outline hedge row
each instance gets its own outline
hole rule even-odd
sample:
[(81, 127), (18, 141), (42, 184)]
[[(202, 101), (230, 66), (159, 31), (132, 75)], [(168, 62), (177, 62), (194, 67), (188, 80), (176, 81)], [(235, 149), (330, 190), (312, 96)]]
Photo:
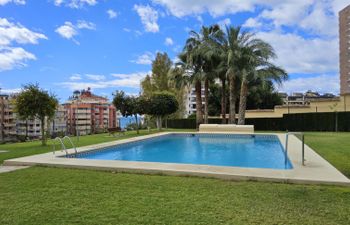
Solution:
[[(252, 118), (246, 119), (246, 124), (254, 125), (256, 130), (287, 131), (285, 130), (292, 131), (350, 131), (350, 112), (331, 112), (329, 113), (308, 113), (288, 114), (284, 114), (282, 118)], [(172, 120), (168, 120), (167, 123), (168, 128), (189, 129), (196, 129), (196, 123), (195, 119), (174, 119)], [(221, 124), (223, 120), (219, 119), (209, 119), (209, 124)]]

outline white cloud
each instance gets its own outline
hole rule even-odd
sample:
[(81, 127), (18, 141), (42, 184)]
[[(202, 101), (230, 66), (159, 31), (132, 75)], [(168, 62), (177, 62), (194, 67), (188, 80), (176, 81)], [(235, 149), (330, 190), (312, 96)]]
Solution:
[(117, 79), (107, 82), (113, 87), (113, 86), (120, 87), (124, 87), (139, 88), (141, 80), (145, 78), (147, 74), (149, 74), (152, 72), (136, 72), (138, 73), (124, 74), (118, 74), (116, 73), (111, 75)]
[(202, 16), (198, 15), (197, 14), (196, 18), (200, 24), (203, 24), (204, 20), (203, 20)]
[(5, 18), (0, 18), (0, 46), (7, 45), (9, 45), (15, 42), (19, 44), (37, 44), (39, 39), (47, 39), (47, 37), (43, 34), (31, 31), (22, 25), (18, 23), (17, 24), (10, 22)]
[(244, 27), (253, 28), (258, 28), (262, 26), (262, 23), (256, 19), (254, 18), (249, 18), (249, 20), (248, 18), (242, 26)]
[(24, 0), (0, 0), (0, 6), (3, 5), (4, 5), (8, 3), (14, 3), (18, 5), (22, 5), (26, 4), (26, 1)]
[(26, 66), (26, 61), (31, 60), (36, 60), (36, 59), (35, 55), (29, 52), (28, 52), (22, 48), (18, 47), (0, 47), (0, 71), (10, 70), (14, 68)]
[(118, 12), (113, 11), (115, 10), (110, 9), (106, 11), (110, 19), (116, 18), (118, 14), (116, 13)]
[(82, 78), (80, 74), (74, 74), (69, 77), (69, 78), (71, 81), (75, 81), (83, 79)]
[(65, 5), (66, 6), (72, 8), (77, 8), (75, 9), (82, 8), (86, 5), (89, 6), (91, 6), (95, 5), (99, 2), (96, 0), (54, 0), (54, 4), (57, 6)]
[(276, 28), (280, 28), (282, 26), (287, 26), (296, 27), (303, 30), (310, 31), (316, 34), (323, 35), (337, 35), (337, 12), (349, 4), (348, 0), (297, 0), (244, 0), (215, 0), (217, 1), (205, 0), (201, 1), (195, 0), (153, 0), (154, 3), (161, 5), (171, 14), (177, 17), (192, 16), (199, 16), (204, 13), (208, 13), (215, 17), (222, 16), (229, 14), (234, 14), (240, 12), (251, 12), (256, 11), (257, 8), (263, 8), (262, 12), (255, 18), (248, 19), (245, 24), (246, 27), (260, 27), (260, 25), (272, 25)]
[(56, 32), (64, 38), (69, 39), (73, 38), (74, 36), (78, 34), (78, 33), (74, 25), (70, 22), (66, 21), (63, 26), (58, 27), (55, 31)]
[(338, 11), (350, 3), (346, 0), (328, 0), (318, 1), (314, 0), (294, 1), (295, 0), (277, 1), (271, 0), (263, 3), (251, 0), (257, 5), (259, 4), (266, 7), (256, 18), (250, 18), (245, 22), (245, 26), (255, 28), (263, 26), (273, 27), (273, 29), (279, 29), (283, 26), (286, 26), (296, 30), (306, 31), (319, 36), (338, 36)]
[(271, 44), (274, 48), (278, 56), (276, 63), (286, 69), (288, 73), (302, 73), (306, 74), (336, 72), (338, 71), (338, 42), (337, 38), (330, 39), (312, 38), (308, 39), (291, 33), (281, 33), (277, 31), (272, 31), (270, 32), (258, 32), (257, 36)]
[(99, 81), (105, 80), (107, 78), (103, 75), (99, 75), (89, 74), (84, 75), (90, 80)]
[(296, 1), (287, 0), (276, 4), (272, 6), (271, 7), (270, 9), (266, 9), (258, 16), (261, 18), (272, 20), (273, 24), (278, 27), (282, 25), (294, 25), (300, 21), (307, 15), (308, 10), (307, 10), (312, 4), (314, 0), (310, 0)]
[(47, 39), (47, 37), (43, 34), (31, 31), (22, 25), (18, 23), (17, 24), (10, 22), (5, 18), (0, 18), (0, 71), (9, 70), (25, 66), (28, 60), (36, 60), (35, 55), (27, 51), (21, 47), (12, 45), (34, 44), (38, 44), (39, 39)]
[(132, 60), (131, 62), (138, 64), (144, 65), (148, 65), (152, 64), (153, 58), (154, 60), (154, 55), (150, 52), (146, 52), (143, 54), (138, 56), (136, 60)]
[(207, 12), (213, 16), (221, 16), (230, 13), (234, 13), (242, 11), (254, 11), (254, 2), (262, 2), (262, 0), (255, 0), (257, 1), (249, 0), (242, 1), (240, 0), (229, 0), (231, 1), (223, 0), (218, 0), (214, 1), (210, 0), (205, 0), (201, 1), (195, 0), (153, 0), (154, 3), (159, 4), (163, 6), (172, 14), (177, 17), (181, 17), (191, 15), (196, 15), (201, 14)]
[(275, 87), (280, 91), (282, 91), (287, 93), (298, 92), (305, 92), (309, 90), (316, 91), (322, 93), (331, 93), (338, 94), (339, 92), (339, 75), (333, 75), (321, 75), (313, 77), (306, 77), (301, 78), (291, 79), (283, 83), (284, 84), (280, 87)]
[(327, 5), (320, 3), (322, 2), (318, 2), (314, 5), (313, 9), (310, 14), (301, 21), (299, 25), (305, 30), (309, 30), (311, 32), (315, 34), (329, 35), (332, 36), (337, 35), (338, 31), (338, 23), (337, 16), (335, 15), (333, 16), (329, 15), (329, 10)]
[(141, 21), (144, 26), (146, 32), (152, 32), (154, 33), (159, 32), (159, 26), (157, 22), (158, 18), (158, 12), (154, 9), (148, 5), (147, 6), (139, 5), (134, 5), (134, 10), (137, 12), (141, 19)]
[(59, 85), (63, 87), (68, 88), (71, 90), (76, 90), (85, 89), (89, 87), (95, 89), (116, 88), (125, 87), (138, 89), (141, 81), (146, 75), (150, 73), (151, 72), (136, 72), (138, 73), (124, 74), (120, 74), (114, 73), (110, 75), (115, 78), (114, 79), (108, 80), (101, 80), (93, 82), (71, 82), (73, 81), (60, 83), (56, 84)]
[(172, 46), (174, 43), (172, 39), (173, 38), (168, 37), (165, 39), (165, 43), (163, 43), (167, 46)]
[(1, 89), (1, 93), (9, 94), (13, 94), (21, 92), (21, 88), (14, 88), (12, 89)]
[(91, 30), (95, 30), (96, 29), (96, 25), (94, 23), (85, 21), (86, 20), (78, 20), (75, 26), (72, 22), (67, 21), (62, 25), (55, 30), (55, 32), (59, 34), (62, 37), (66, 39), (73, 40), (76, 44), (80, 44), (74, 38), (74, 36), (78, 35), (78, 30), (85, 29)]
[(78, 20), (76, 27), (79, 29), (85, 29), (92, 30), (96, 30), (96, 25), (94, 23), (83, 20)]

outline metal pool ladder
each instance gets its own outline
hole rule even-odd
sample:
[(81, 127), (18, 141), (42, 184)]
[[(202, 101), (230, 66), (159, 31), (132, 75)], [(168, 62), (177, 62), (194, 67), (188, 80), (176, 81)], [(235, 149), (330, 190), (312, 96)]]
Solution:
[(285, 163), (287, 163), (288, 149), (288, 139), (289, 135), (300, 135), (302, 144), (302, 165), (305, 166), (305, 150), (304, 137), (304, 133), (302, 132), (287, 132), (286, 134), (285, 151)]
[[(57, 141), (61, 144), (62, 150), (63, 151), (65, 151), (67, 157), (68, 153), (67, 149), (63, 141), (66, 139), (68, 139), (70, 143), (74, 149), (75, 150), (75, 154), (77, 155), (77, 151), (76, 147), (69, 136), (64, 136), (63, 138), (57, 137), (54, 139), (54, 142), (56, 142)], [(56, 148), (56, 147), (55, 143), (54, 143), (53, 148), (53, 154), (55, 154)]]
[(61, 139), (63, 140), (68, 139), (70, 143), (74, 149), (75, 151), (75, 155), (77, 155), (77, 151), (76, 147), (73, 142), (69, 136), (65, 136)]

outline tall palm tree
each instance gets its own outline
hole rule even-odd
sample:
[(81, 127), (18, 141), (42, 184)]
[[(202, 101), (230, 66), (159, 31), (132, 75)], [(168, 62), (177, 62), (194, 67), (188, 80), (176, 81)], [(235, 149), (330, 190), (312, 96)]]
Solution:
[(241, 79), (241, 85), (239, 107), (238, 124), (243, 125), (245, 122), (245, 114), (247, 101), (247, 97), (249, 89), (250, 83), (255, 81), (258, 79), (263, 83), (269, 81), (273, 81), (279, 84), (284, 80), (286, 80), (288, 77), (287, 73), (281, 68), (277, 66), (270, 62), (270, 60), (276, 57), (274, 50), (271, 45), (257, 38), (252, 34), (247, 33), (240, 43), (239, 49), (239, 53), (237, 61), (237, 66), (240, 73)]
[(241, 27), (229, 26), (231, 27), (226, 27), (226, 31), (225, 44), (224, 46), (226, 54), (227, 66), (226, 76), (227, 76), (229, 83), (229, 123), (234, 124), (235, 122), (236, 109), (236, 105), (237, 95), (238, 95), (236, 85), (237, 87), (237, 81), (239, 73), (238, 70), (237, 61), (239, 53), (239, 48), (241, 43), (245, 38), (247, 34), (246, 32), (241, 32)]
[(200, 43), (199, 50), (198, 54), (202, 56), (203, 62), (202, 68), (203, 72), (202, 76), (204, 80), (204, 94), (205, 98), (204, 113), (204, 123), (208, 123), (208, 115), (209, 83), (215, 79), (219, 64), (220, 64), (221, 44), (224, 37), (224, 34), (221, 29), (219, 25), (213, 25), (209, 27), (202, 26), (200, 33), (201, 34), (197, 34), (197, 37), (200, 37)]
[(202, 72), (203, 59), (199, 53), (200, 39), (196, 36), (191, 36), (187, 41), (182, 53), (178, 55), (180, 62), (176, 63), (174, 68), (171, 71), (172, 75), (172, 79), (173, 79), (177, 87), (184, 86), (186, 85), (191, 87), (192, 85), (195, 87), (196, 99), (196, 126), (198, 130), (199, 124), (203, 124), (202, 99), (202, 80), (203, 70)]

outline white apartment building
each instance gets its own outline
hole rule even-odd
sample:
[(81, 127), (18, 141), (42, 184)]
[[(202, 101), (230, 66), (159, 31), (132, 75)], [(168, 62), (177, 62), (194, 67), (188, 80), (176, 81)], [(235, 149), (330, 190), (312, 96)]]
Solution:
[[(196, 97), (195, 88), (191, 87), (192, 88), (188, 88), (188, 90), (186, 90), (185, 102), (186, 108), (185, 117), (186, 119), (189, 115), (197, 113), (196, 112)], [(204, 88), (202, 88), (201, 92), (202, 102), (203, 108), (205, 104), (205, 101), (204, 96), (205, 98), (204, 92)]]

